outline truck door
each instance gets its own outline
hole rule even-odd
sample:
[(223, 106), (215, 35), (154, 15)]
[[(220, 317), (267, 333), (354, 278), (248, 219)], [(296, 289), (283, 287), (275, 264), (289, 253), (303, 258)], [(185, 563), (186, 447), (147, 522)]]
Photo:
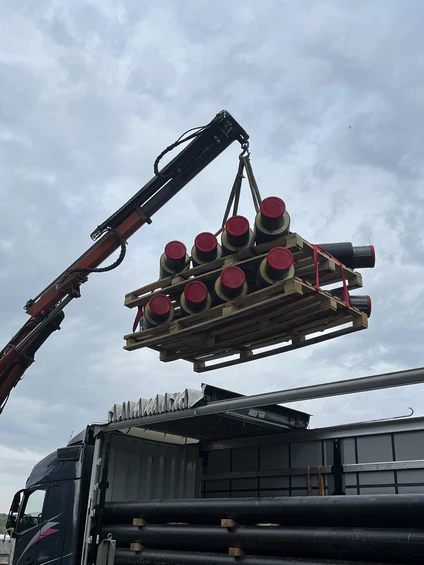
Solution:
[(40, 538), (41, 524), (41, 520), (46, 494), (46, 486), (39, 486), (33, 487), (25, 492), (23, 500), (19, 511), (18, 520), (13, 535), (16, 540), (13, 559), (13, 565), (35, 565), (37, 554), (37, 543)]
[(62, 558), (63, 549), (66, 531), (67, 519), (67, 512), (65, 512), (65, 498), (66, 492), (71, 486), (71, 481), (63, 481), (56, 483), (51, 483), (48, 488), (41, 518), (41, 526), (37, 546), (37, 565), (42, 565), (47, 562), (52, 565), (57, 565)]
[(17, 524), (13, 535), (16, 541), (13, 561), (13, 565), (42, 565), (47, 562), (51, 563), (61, 561), (66, 530), (65, 492), (71, 488), (71, 481), (62, 481), (62, 482), (39, 485), (24, 491), (24, 496), (19, 513)]

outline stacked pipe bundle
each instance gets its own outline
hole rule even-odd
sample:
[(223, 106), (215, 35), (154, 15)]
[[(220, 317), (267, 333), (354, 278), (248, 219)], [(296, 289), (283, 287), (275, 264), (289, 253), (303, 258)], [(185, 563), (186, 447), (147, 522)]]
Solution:
[[(235, 265), (223, 268), (216, 279), (208, 283), (197, 281), (197, 283), (188, 282), (179, 299), (171, 303), (164, 293), (153, 296), (145, 307), (142, 328), (146, 329), (162, 325), (180, 317), (193, 315), (219, 304), (225, 303), (280, 281), (292, 278), (295, 273), (295, 260), (289, 249), (277, 245), (271, 248), (255, 273)], [(189, 257), (185, 243), (175, 240), (168, 242), (160, 258), (159, 278), (174, 277), (191, 268), (212, 263), (216, 260), (265, 243), (269, 244), (290, 232), (291, 219), (287, 211), (285, 201), (275, 196), (264, 198), (255, 217), (253, 229), (245, 216), (237, 215), (228, 218), (223, 229), (220, 242), (215, 234), (208, 232), (199, 233), (195, 238)], [(375, 251), (373, 245), (361, 246), (354, 246), (349, 242), (319, 244), (317, 247), (328, 253), (343, 265), (351, 269), (375, 267)], [(367, 295), (353, 295), (349, 293), (350, 305), (357, 308), (369, 317), (371, 313), (371, 298)], [(344, 298), (343, 288), (329, 291), (338, 298)]]
[(215, 564), (234, 563), (234, 556), (239, 556), (241, 563), (271, 565), (279, 563), (346, 563), (399, 563), (423, 563), (424, 549), (424, 526), (422, 520), (424, 509), (424, 495), (381, 495), (377, 496), (355, 496), (194, 499), (106, 503), (102, 536), (107, 537), (110, 533), (117, 543), (116, 564), (146, 563)]

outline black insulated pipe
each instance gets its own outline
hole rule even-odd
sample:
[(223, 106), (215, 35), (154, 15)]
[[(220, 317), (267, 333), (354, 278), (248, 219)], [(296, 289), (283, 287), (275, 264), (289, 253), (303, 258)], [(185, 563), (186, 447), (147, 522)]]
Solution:
[(254, 235), (252, 230), (250, 227), (248, 219), (240, 215), (232, 216), (226, 221), (225, 227), (221, 235), (221, 243), (223, 255), (228, 255), (253, 246), (254, 242)]
[(328, 243), (318, 244), (318, 246), (329, 253), (350, 269), (373, 268), (375, 267), (375, 249), (373, 245), (361, 246), (355, 246), (350, 242), (341, 242), (339, 243)]
[(232, 300), (240, 296), (244, 296), (247, 294), (248, 288), (244, 271), (235, 265), (227, 266), (222, 270), (220, 276), (215, 280), (212, 296), (213, 305), (221, 304)]
[(197, 235), (194, 241), (194, 244), (191, 251), (192, 261), (194, 267), (207, 263), (221, 257), (222, 255), (222, 248), (219, 244), (215, 234), (208, 232), (202, 232)]
[(168, 323), (173, 319), (175, 312), (171, 300), (164, 294), (160, 293), (153, 296), (145, 306), (143, 310), (144, 318), (143, 316), (142, 325), (143, 329), (147, 329)]
[(288, 233), (290, 229), (290, 224), (291, 220), (286, 208), (285, 202), (280, 198), (271, 196), (264, 199), (260, 205), (260, 209), (255, 218), (254, 233), (256, 245), (279, 238)]
[(167, 243), (163, 252), (160, 258), (160, 279), (175, 275), (179, 272), (190, 269), (189, 258), (186, 247), (184, 243), (176, 240), (174, 240)]
[(388, 563), (380, 560), (377, 562), (352, 561), (304, 559), (272, 557), (267, 557), (255, 555), (247, 555), (235, 558), (224, 554), (203, 552), (182, 552), (162, 550), (143, 550), (139, 552), (117, 548), (115, 554), (114, 565), (234, 565), (238, 564), (245, 565), (385, 565)]
[[(370, 295), (357, 295), (348, 293), (350, 306), (357, 308), (361, 312), (365, 313), (369, 317), (371, 316), (372, 306), (372, 301)], [(329, 292), (336, 297), (341, 298), (344, 302), (344, 289), (343, 288), (339, 289), (330, 290)]]
[(343, 559), (392, 560), (396, 563), (412, 563), (422, 565), (424, 553), (424, 530), (412, 529), (401, 529), (325, 528), (321, 527), (303, 528), (272, 526), (242, 526), (232, 529), (215, 526), (158, 525), (135, 526), (112, 525), (103, 527), (102, 535), (105, 539), (109, 534), (117, 541), (117, 545), (140, 543), (145, 549), (168, 549), (188, 551), (206, 551), (227, 552), (230, 547), (241, 548), (244, 552), (270, 555)]
[(243, 524), (254, 524), (264, 522), (293, 526), (319, 526), (370, 527), (376, 526), (397, 528), (416, 527), (424, 514), (424, 495), (416, 494), (398, 494), (373, 496), (361, 495), (314, 497), (268, 497), (155, 500), (131, 502), (107, 502), (105, 508), (104, 523), (122, 524), (126, 523), (131, 524), (134, 517), (142, 518), (151, 523), (186, 522), (219, 525), (224, 517)]

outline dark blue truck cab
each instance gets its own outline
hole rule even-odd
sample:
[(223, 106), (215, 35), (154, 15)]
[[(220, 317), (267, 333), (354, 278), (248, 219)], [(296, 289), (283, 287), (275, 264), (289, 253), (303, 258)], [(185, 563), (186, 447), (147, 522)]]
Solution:
[(91, 427), (87, 429), (72, 440), (67, 447), (58, 449), (35, 465), (27, 481), (25, 489), (15, 494), (8, 519), (8, 528), (14, 528), (13, 536), (15, 540), (12, 565), (41, 565), (45, 563), (60, 563), (64, 565), (72, 565), (79, 562), (82, 546), (82, 534), (84, 530), (85, 516), (93, 457), (94, 442)]

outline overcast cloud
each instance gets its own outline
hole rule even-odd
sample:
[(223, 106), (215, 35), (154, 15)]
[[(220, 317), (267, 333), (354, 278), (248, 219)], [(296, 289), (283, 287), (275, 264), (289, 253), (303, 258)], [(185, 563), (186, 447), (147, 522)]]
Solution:
[[(163, 364), (151, 350), (123, 351), (123, 335), (131, 329), (134, 313), (123, 306), (124, 294), (157, 278), (159, 257), (167, 240), (180, 238), (190, 247), (198, 231), (218, 229), (237, 166), (238, 147), (234, 145), (188, 186), (130, 240), (125, 264), (109, 274), (93, 275), (82, 289), (82, 298), (68, 306), (64, 323), (36, 355), (36, 362), (13, 392), (0, 421), (0, 511), (7, 511), (13, 492), (22, 487), (33, 464), (92, 421), (105, 419), (113, 403), (191, 387), (196, 389), (204, 381), (247, 394), (422, 366), (423, 236), (424, 8), (421, 1), (255, 1), (187, 0), (183, 1), (105, 0), (91, 1), (3, 0), (0, 4), (0, 201), (1, 308), (0, 345), (4, 345), (27, 319), (22, 307), (90, 245), (89, 233), (152, 177), (154, 158), (186, 129), (209, 122), (221, 108), (229, 110), (251, 135), (252, 162), (263, 195), (278, 195), (285, 199), (295, 231), (312, 242), (341, 241), (376, 245), (377, 268), (363, 271), (364, 290), (373, 297), (373, 311), (368, 330), (327, 343), (249, 364), (198, 376), (186, 362)], [(413, 407), (416, 415), (423, 415), (424, 385), (293, 405), (313, 414), (312, 427), (402, 415)], [(241, 211), (254, 220), (247, 196)]]

